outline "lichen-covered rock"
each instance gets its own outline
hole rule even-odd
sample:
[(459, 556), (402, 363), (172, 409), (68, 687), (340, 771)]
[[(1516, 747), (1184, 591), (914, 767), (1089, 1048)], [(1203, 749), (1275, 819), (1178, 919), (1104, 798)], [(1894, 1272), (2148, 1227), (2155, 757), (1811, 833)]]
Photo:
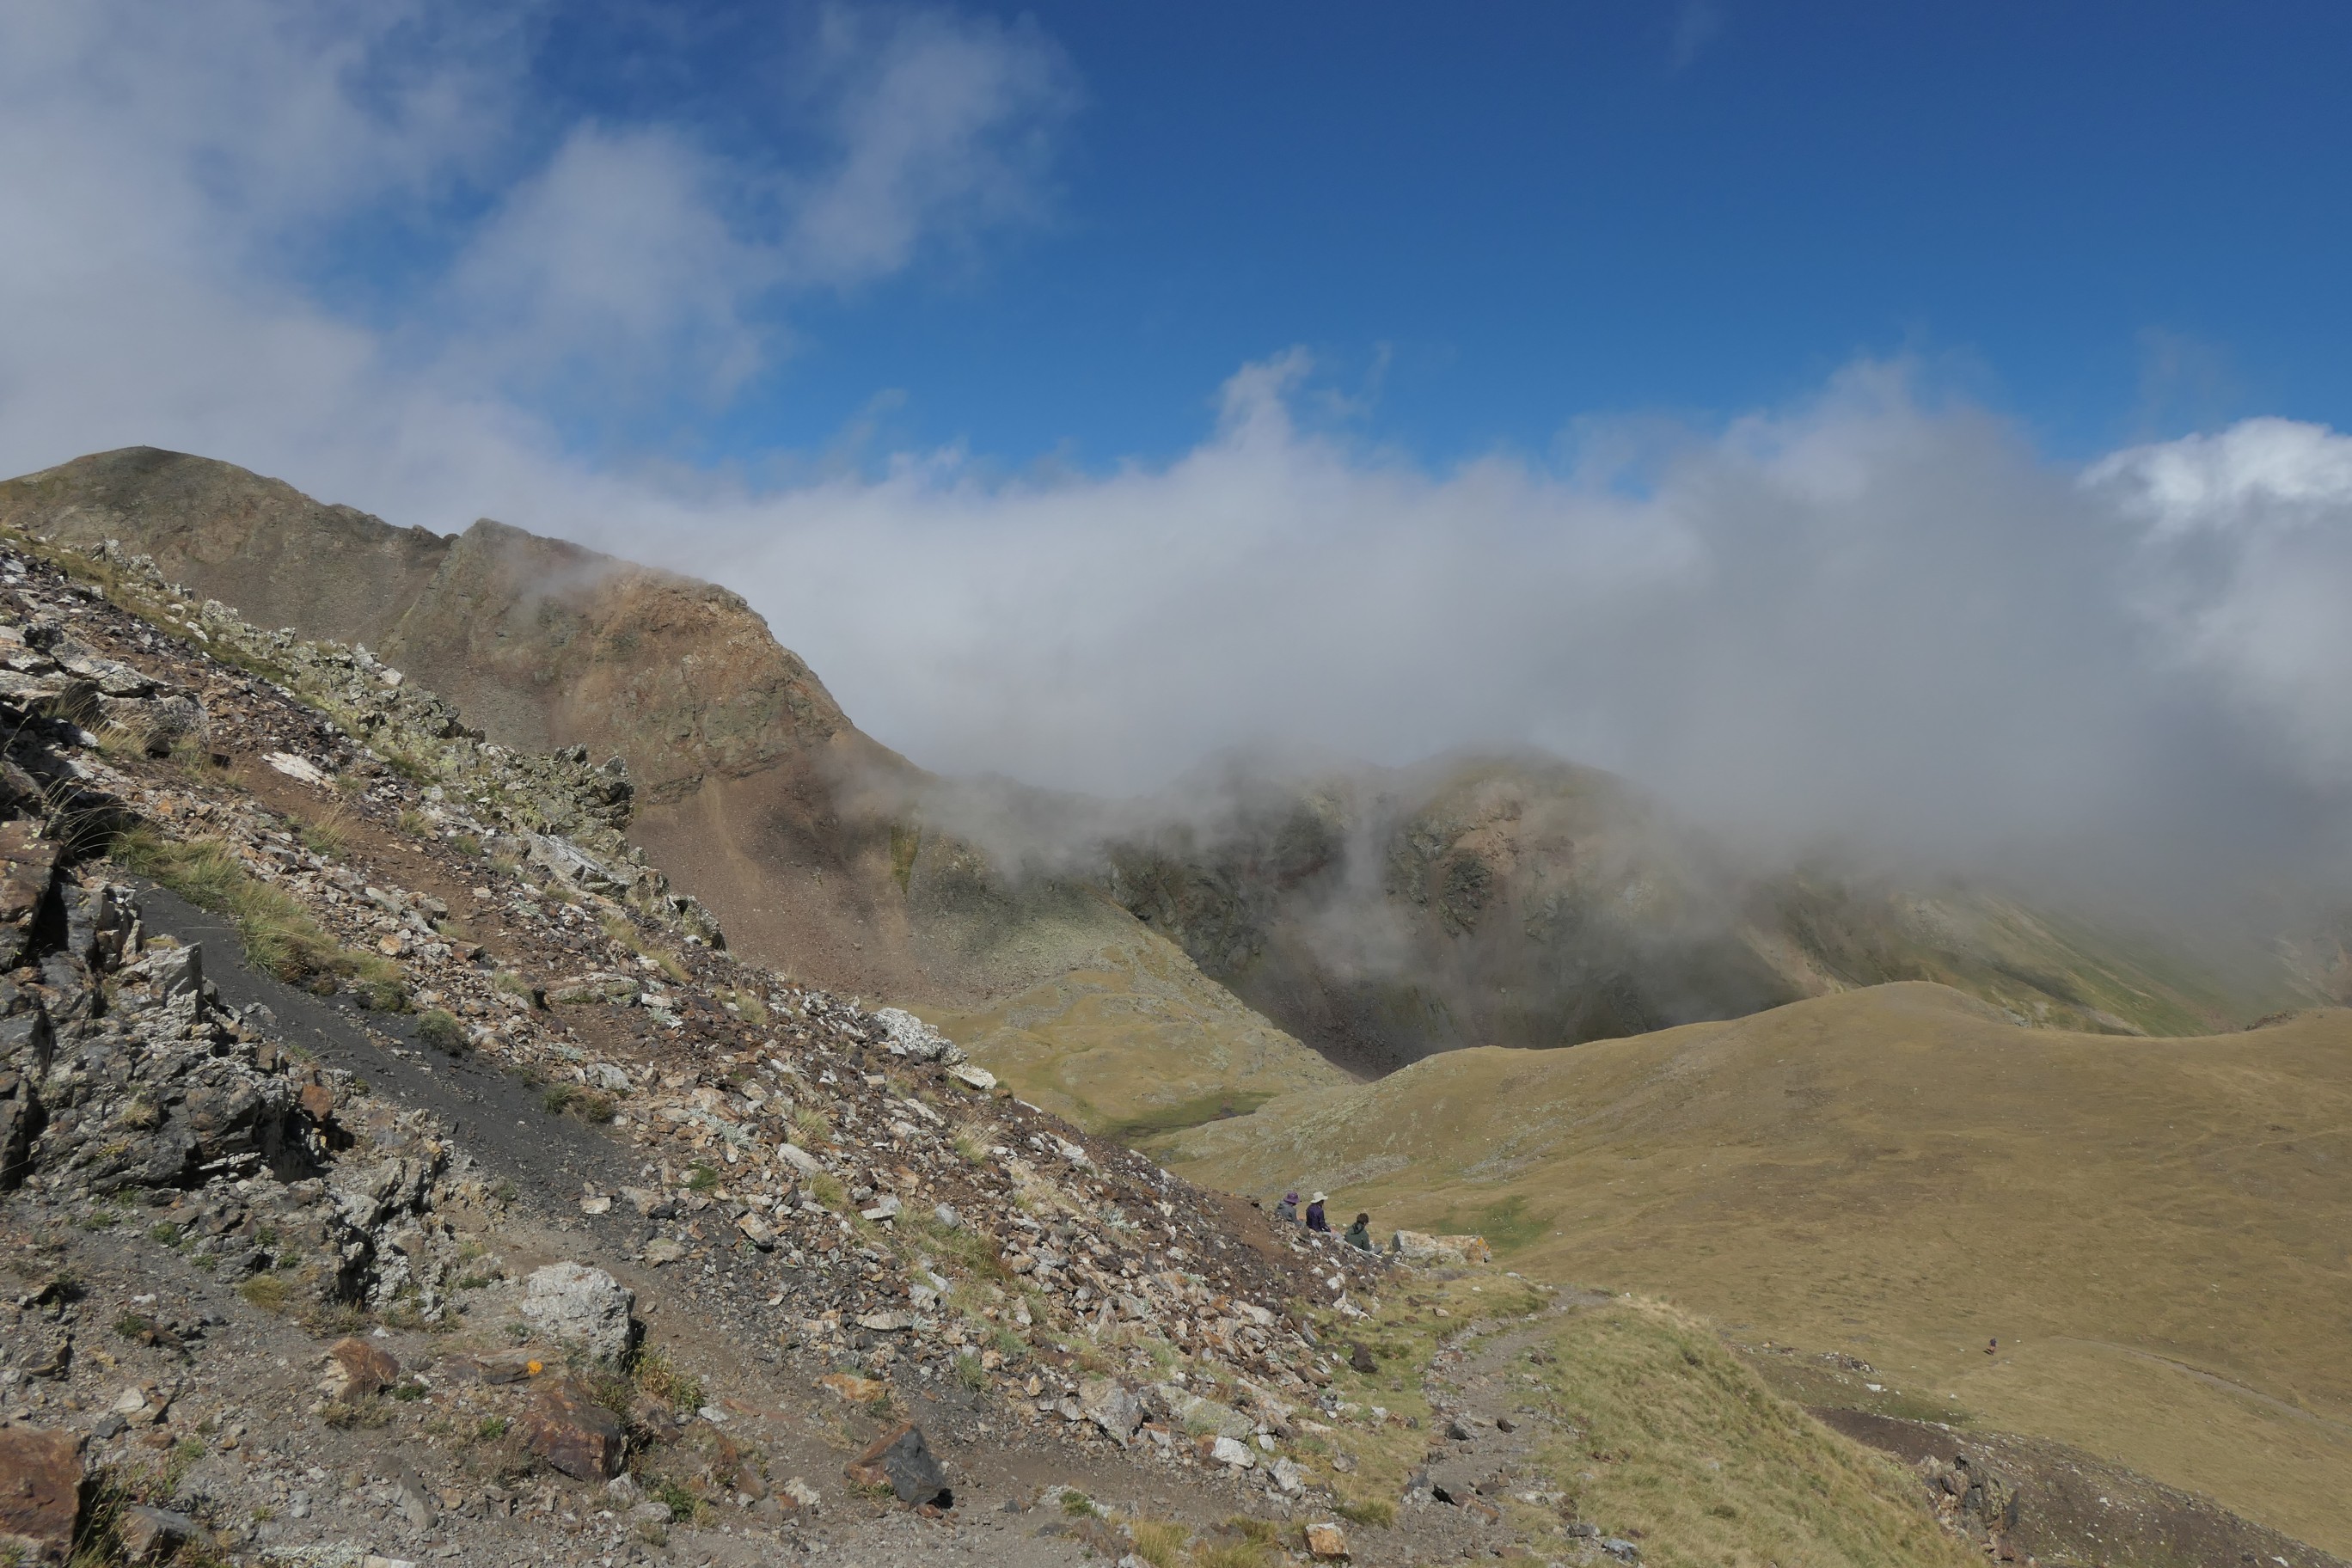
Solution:
[(1126, 1447), (1142, 1423), (1145, 1413), (1142, 1400), (1133, 1392), (1112, 1379), (1097, 1377), (1085, 1380), (1076, 1397), (1082, 1413), (1115, 1442)]
[(910, 1013), (892, 1006), (877, 1009), (871, 1016), (883, 1027), (890, 1054), (919, 1063), (935, 1063), (951, 1067), (964, 1062), (966, 1054), (944, 1036)]
[(400, 1363), (386, 1351), (357, 1337), (346, 1337), (330, 1347), (325, 1355), (325, 1371), (319, 1390), (331, 1398), (346, 1400), (375, 1394), (392, 1386), (401, 1375)]
[(538, 1331), (562, 1343), (578, 1347), (602, 1364), (619, 1364), (632, 1347), (634, 1293), (604, 1271), (566, 1260), (537, 1269), (527, 1280), (522, 1313)]
[(1403, 1262), (1428, 1267), (1461, 1266), (1489, 1261), (1493, 1254), (1483, 1237), (1473, 1235), (1433, 1235), (1401, 1229), (1394, 1233), (1388, 1250)]

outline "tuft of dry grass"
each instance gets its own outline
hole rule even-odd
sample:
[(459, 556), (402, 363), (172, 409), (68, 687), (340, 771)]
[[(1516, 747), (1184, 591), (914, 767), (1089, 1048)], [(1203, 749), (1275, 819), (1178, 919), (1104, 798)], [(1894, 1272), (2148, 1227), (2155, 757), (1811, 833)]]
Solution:
[(226, 917), (235, 925), (248, 960), (289, 984), (316, 985), (321, 982), (349, 984), (372, 1005), (392, 1011), (404, 1003), (405, 988), (401, 969), (390, 960), (344, 948), (331, 939), (291, 896), (250, 875), (228, 844), (216, 838), (172, 840), (143, 823), (119, 835), (112, 843), (112, 858), (130, 871), (148, 877), (195, 905)]
[(1184, 1548), (1190, 1538), (1190, 1531), (1177, 1521), (1138, 1519), (1128, 1523), (1135, 1554), (1154, 1568), (1182, 1568)]

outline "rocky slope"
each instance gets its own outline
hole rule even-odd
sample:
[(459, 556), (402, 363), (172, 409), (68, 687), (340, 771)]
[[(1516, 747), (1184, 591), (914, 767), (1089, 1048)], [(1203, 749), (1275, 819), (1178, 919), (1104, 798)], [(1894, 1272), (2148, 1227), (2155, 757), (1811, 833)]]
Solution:
[[(1282, 1055), (1291, 1078), (1318, 1069), (1313, 1055), (1253, 1018), (1246, 1041), (1230, 1037), (1231, 997), (1087, 880), (1010, 874), (967, 843), (923, 826), (919, 803), (933, 781), (855, 729), (811, 671), (731, 593), (484, 521), (455, 537), (397, 528), (222, 462), (131, 447), (0, 484), (0, 521), (89, 550), (120, 539), (201, 598), (234, 605), (254, 623), (359, 647), (449, 699), (489, 741), (521, 751), (584, 746), (593, 757), (622, 756), (635, 786), (629, 836), (717, 913), (740, 950), (834, 990), (953, 1008), (982, 1006), (1077, 970), (1100, 977), (1104, 952), (1131, 954), (1153, 977), (1142, 1004), (1161, 1020), (1155, 1042), (1195, 1061), (1166, 1063), (1135, 1096), (1104, 1109), (1110, 1122), (1150, 1116), (1223, 1092), (1212, 1066), (1237, 1049)], [(1031, 1039), (1058, 1039), (1058, 1025), (1024, 1008)]]
[(253, 623), (366, 648), (455, 703), (489, 739), (529, 752), (583, 744), (598, 757), (623, 755), (638, 789), (634, 837), (717, 909), (751, 951), (791, 960), (831, 985), (898, 994), (955, 994), (967, 981), (955, 941), (918, 941), (923, 909), (952, 902), (961, 889), (951, 870), (930, 900), (909, 902), (887, 809), (868, 809), (867, 793), (887, 796), (920, 775), (852, 725), (805, 663), (776, 643), (758, 616), (726, 589), (604, 556), (485, 520), (457, 536), (397, 528), (224, 463), (144, 447), (97, 455), (0, 486), (0, 522), (88, 549), (116, 538), (152, 556), (168, 578), (235, 606)]
[[(1685, 1522), (1614, 1493), (1597, 1521), (1553, 1452), (1591, 1413), (1546, 1408), (1496, 1420), (1444, 1385), (1437, 1342), (1378, 1352), (1442, 1296), (1464, 1344), (1527, 1311), (1586, 1311), (1430, 1244), (1418, 1271), (1305, 1237), (1013, 1100), (909, 1015), (870, 1011), (736, 957), (709, 917), (623, 846), (626, 774), (573, 752), (532, 755), (483, 742), (415, 681), (353, 649), (265, 632), (172, 584), (140, 556), (55, 554), (0, 538), (1, 931), (12, 965), (0, 990), (0, 1252), (16, 1279), (0, 1310), (0, 1532), (23, 1559), (315, 1562), (755, 1561), (831, 1548), (864, 1559), (1066, 1563), (1102, 1550), (1232, 1568), (1294, 1553), (1384, 1563), (1517, 1548), (1571, 1561), (1685, 1560)], [(1764, 1410), (1845, 1517), (1825, 1562), (1958, 1562), (1912, 1481), (1738, 1378), (1690, 1381), (1689, 1397)], [(1759, 1460), (1735, 1495), (1777, 1520), (1801, 1496)]]

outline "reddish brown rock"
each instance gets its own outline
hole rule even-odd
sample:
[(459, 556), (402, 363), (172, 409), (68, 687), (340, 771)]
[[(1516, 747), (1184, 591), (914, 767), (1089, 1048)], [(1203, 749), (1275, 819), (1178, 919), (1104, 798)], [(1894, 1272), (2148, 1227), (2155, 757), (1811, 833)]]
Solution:
[(880, 1399), (887, 1392), (886, 1385), (875, 1380), (839, 1371), (824, 1375), (816, 1380), (817, 1384), (850, 1405), (864, 1405)]
[(67, 1432), (20, 1427), (0, 1428), (0, 1556), (28, 1563), (63, 1563), (70, 1552), (79, 1512), (84, 1471), (79, 1438)]
[(326, 1353), (327, 1370), (320, 1390), (332, 1398), (344, 1399), (378, 1394), (396, 1382), (402, 1373), (398, 1361), (386, 1352), (361, 1338), (348, 1337), (333, 1344)]
[(335, 1109), (335, 1099), (333, 1091), (321, 1083), (312, 1082), (303, 1085), (299, 1091), (299, 1099), (301, 1109), (315, 1122), (323, 1124), (331, 1120)]
[(530, 1451), (562, 1472), (585, 1481), (605, 1479), (618, 1473), (625, 1452), (625, 1436), (618, 1421), (577, 1378), (567, 1375), (550, 1382), (523, 1417), (527, 1444)]

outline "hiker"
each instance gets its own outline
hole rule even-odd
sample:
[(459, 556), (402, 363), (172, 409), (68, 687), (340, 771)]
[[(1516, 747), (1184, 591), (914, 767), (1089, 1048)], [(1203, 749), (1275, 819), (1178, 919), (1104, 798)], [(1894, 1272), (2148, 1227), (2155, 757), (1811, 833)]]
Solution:
[(1305, 1226), (1311, 1232), (1328, 1234), (1330, 1230), (1325, 1213), (1327, 1194), (1319, 1191), (1314, 1194), (1306, 1211)]
[(1276, 1219), (1284, 1224), (1293, 1226), (1299, 1224), (1299, 1195), (1295, 1190), (1285, 1193), (1275, 1212)]
[(1368, 1253), (1376, 1250), (1369, 1227), (1369, 1213), (1360, 1213), (1342, 1238), (1346, 1243)]

